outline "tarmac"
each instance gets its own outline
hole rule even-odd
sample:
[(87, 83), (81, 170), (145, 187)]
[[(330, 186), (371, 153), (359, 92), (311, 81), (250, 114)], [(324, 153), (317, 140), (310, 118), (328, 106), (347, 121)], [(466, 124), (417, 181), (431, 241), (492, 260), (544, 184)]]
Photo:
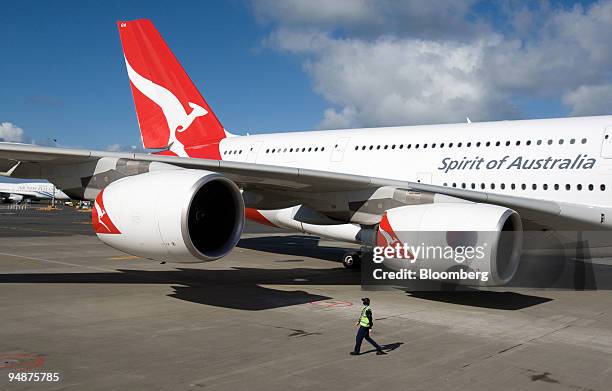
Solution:
[[(47, 212), (30, 210), (0, 210), (0, 389), (5, 390), (318, 390), (322, 389), (365, 390), (610, 390), (612, 380), (612, 291), (604, 284), (595, 289), (543, 289), (512, 287), (480, 292), (408, 292), (402, 289), (362, 292), (359, 272), (344, 269), (339, 262), (346, 245), (293, 233), (259, 229), (250, 224), (238, 247), (224, 259), (202, 264), (161, 264), (127, 255), (100, 243), (91, 230), (89, 213), (69, 209)], [(363, 296), (371, 297), (375, 323), (372, 335), (389, 354), (378, 357), (365, 340), (361, 356), (348, 356), (354, 345), (355, 325)], [(19, 372), (58, 373), (58, 382), (9, 382), (9, 375)]]

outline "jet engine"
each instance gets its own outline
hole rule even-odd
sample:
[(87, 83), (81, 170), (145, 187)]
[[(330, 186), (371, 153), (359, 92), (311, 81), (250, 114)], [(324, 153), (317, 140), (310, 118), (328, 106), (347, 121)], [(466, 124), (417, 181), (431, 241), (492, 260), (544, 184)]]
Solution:
[(110, 184), (97, 195), (92, 212), (92, 223), (98, 237), (101, 241), (121, 251), (141, 257), (160, 261), (179, 262), (199, 262), (210, 261), (223, 257), (233, 249), (240, 238), (244, 223), (244, 203), (239, 189), (232, 181), (219, 174), (201, 170), (172, 169), (145, 173), (124, 178)]
[(513, 210), (495, 205), (465, 202), (466, 203), (439, 203), (405, 206), (388, 210), (378, 226), (377, 246), (384, 250), (389, 247), (402, 248), (399, 252), (389, 251), (384, 257), (384, 264), (391, 269), (396, 270), (405, 269), (420, 272), (425, 269), (424, 275), (450, 275), (448, 272), (461, 270), (479, 272), (478, 277), (485, 273), (485, 278), (477, 280), (447, 281), (453, 283), (489, 286), (504, 285), (512, 279), (518, 267), (522, 246), (522, 224), (519, 215)]

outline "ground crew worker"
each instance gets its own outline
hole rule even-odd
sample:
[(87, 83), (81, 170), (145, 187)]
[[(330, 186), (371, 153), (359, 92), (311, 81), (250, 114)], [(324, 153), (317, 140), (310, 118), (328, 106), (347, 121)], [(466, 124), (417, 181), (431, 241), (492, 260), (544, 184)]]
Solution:
[(377, 355), (381, 355), (386, 354), (382, 349), (382, 347), (375, 342), (369, 335), (371, 329), (373, 325), (372, 311), (370, 305), (370, 298), (362, 298), (362, 302), (364, 306), (362, 309), (359, 320), (356, 322), (355, 326), (359, 326), (356, 338), (356, 342), (355, 346), (354, 351), (350, 352), (350, 355), (359, 355), (362, 342), (364, 338), (371, 344), (376, 348)]

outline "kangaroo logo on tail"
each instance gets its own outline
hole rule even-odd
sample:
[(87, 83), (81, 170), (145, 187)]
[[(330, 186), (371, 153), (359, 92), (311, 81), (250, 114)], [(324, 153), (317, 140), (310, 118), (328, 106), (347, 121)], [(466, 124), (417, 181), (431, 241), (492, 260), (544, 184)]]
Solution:
[(133, 85), (144, 95), (160, 107), (166, 119), (170, 133), (169, 134), (168, 145), (170, 150), (180, 156), (187, 157), (184, 146), (177, 138), (177, 133), (181, 133), (187, 130), (196, 118), (206, 115), (208, 111), (199, 105), (191, 102), (187, 104), (192, 110), (188, 114), (181, 103), (173, 93), (167, 89), (147, 79), (136, 72), (125, 58), (129, 78)]

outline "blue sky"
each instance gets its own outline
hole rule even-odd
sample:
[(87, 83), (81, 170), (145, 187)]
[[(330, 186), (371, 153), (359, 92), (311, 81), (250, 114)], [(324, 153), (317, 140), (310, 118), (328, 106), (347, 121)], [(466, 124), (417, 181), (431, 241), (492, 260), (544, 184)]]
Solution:
[(324, 107), (324, 100), (313, 91), (299, 59), (273, 50), (262, 49), (261, 44), (267, 29), (256, 22), (249, 4), (239, 1), (173, 2), (171, 6), (145, 1), (116, 2), (82, 1), (21, 1), (2, 4), (0, 15), (0, 51), (3, 55), (0, 68), (0, 122), (8, 121), (23, 129), (29, 138), (45, 143), (56, 137), (60, 145), (81, 146), (102, 149), (111, 144), (140, 144), (138, 130), (115, 21), (124, 19), (151, 18), (227, 129), (255, 132), (314, 128)]
[(241, 134), (326, 128), (457, 122), (469, 115), (472, 121), (612, 113), (612, 49), (612, 4), (608, 1), (561, 2), (446, 0), (338, 0), (334, 1), (312, 0), (234, 0), (157, 2), (143, 1), (25, 1), (3, 3), (0, 15), (0, 122), (23, 129), (23, 141), (67, 146), (105, 149), (114, 143), (123, 146), (140, 145), (138, 130), (115, 22), (145, 17), (153, 21), (227, 129)]

